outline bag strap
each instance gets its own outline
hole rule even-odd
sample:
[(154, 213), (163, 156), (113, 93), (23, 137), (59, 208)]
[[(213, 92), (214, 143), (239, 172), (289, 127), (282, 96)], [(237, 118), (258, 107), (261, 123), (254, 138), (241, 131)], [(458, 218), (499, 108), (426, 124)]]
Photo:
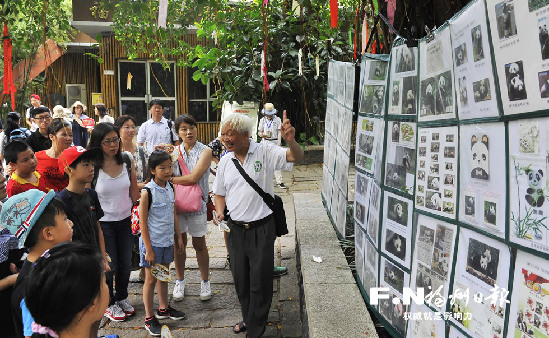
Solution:
[(172, 129), (173, 123), (174, 122), (170, 119), (169, 118), (167, 123), (168, 123), (170, 137), (171, 143), (173, 146), (175, 142), (174, 141)]
[[(191, 173), (186, 164), (182, 156), (182, 147), (181, 149), (182, 144), (180, 144), (179, 147), (179, 152), (178, 161), (181, 171), (181, 176), (183, 176), (187, 175)], [(183, 150), (184, 152), (184, 147)], [(186, 171), (183, 171), (184, 170)]]
[[(150, 188), (146, 186), (143, 188), (147, 191), (148, 197), (148, 210), (150, 210), (152, 203), (152, 192)], [(172, 183), (170, 182), (168, 182), (168, 183), (174, 192), (174, 187)]]
[(131, 185), (131, 157), (127, 154), (124, 152), (121, 153), (121, 154), (126, 165), (129, 179)]
[(252, 180), (242, 167), (239, 162), (236, 158), (231, 159), (242, 176), (246, 181), (263, 199), (263, 200), (272, 211), (274, 211), (273, 206), (275, 201), (273, 197), (262, 189), (259, 186), (256, 182)]
[(144, 147), (142, 146), (137, 146), (139, 152), (139, 156), (142, 163), (143, 173), (143, 180), (146, 180), (147, 172), (147, 163), (146, 163)]

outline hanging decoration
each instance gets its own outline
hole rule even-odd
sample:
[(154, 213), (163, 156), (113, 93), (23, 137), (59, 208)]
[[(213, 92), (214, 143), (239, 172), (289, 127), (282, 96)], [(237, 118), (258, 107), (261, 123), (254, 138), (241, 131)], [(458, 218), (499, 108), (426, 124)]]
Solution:
[(330, 0), (330, 4), (331, 22), (331, 27), (333, 28), (337, 28), (338, 16), (338, 1), (336, 0)]
[(303, 75), (302, 66), (302, 59), (303, 55), (301, 47), (298, 52), (298, 59), (299, 71), (299, 75)]
[(396, 9), (396, 0), (385, 0), (387, 3), (387, 17), (389, 21), (391, 24), (392, 26), (394, 23), (394, 17)]
[(158, 27), (166, 28), (167, 14), (168, 0), (159, 0), (158, 22)]
[(320, 56), (316, 55), (316, 76), (318, 77), (320, 75), (319, 64), (319, 57)]
[(269, 84), (267, 74), (268, 76), (267, 59), (268, 44), (267, 29), (267, 24), (266, 11), (268, 4), (268, 0), (264, 0), (262, 3), (262, 13), (264, 28), (264, 39), (262, 57), (262, 61), (263, 83), (263, 92), (266, 93), (269, 89)]
[(361, 47), (362, 45), (361, 52), (362, 54), (366, 51), (368, 38), (368, 20), (366, 11), (364, 11), (364, 16), (362, 26), (362, 42)]
[(4, 57), (4, 76), (3, 81), (4, 94), (11, 94), (12, 109), (15, 110), (15, 97), (16, 89), (14, 85), (13, 79), (12, 68), (12, 43), (9, 37), (8, 32), (8, 28), (6, 23), (4, 23), (3, 47)]

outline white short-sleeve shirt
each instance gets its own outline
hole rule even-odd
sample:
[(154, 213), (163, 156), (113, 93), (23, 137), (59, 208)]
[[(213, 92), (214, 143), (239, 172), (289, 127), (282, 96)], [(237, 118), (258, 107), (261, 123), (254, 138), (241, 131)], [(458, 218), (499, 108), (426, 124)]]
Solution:
[(154, 120), (150, 119), (141, 125), (137, 137), (137, 143), (146, 143), (146, 149), (149, 155), (154, 151), (154, 147), (162, 143), (167, 144), (171, 144), (171, 140), (170, 133), (171, 132), (173, 136), (173, 140), (176, 141), (179, 139), (173, 128), (173, 122), (172, 125), (171, 131), (166, 118), (162, 117), (161, 122), (154, 122)]
[[(264, 203), (260, 195), (247, 183), (238, 170), (232, 160), (235, 156), (232, 151), (221, 158), (219, 163), (216, 177), (213, 186), (213, 193), (220, 196), (225, 196), (227, 207), (232, 220), (247, 222), (259, 220), (271, 214), (272, 210)], [(273, 182), (274, 170), (291, 170), (294, 164), (286, 161), (286, 155), (287, 149), (278, 146), (271, 143), (260, 143), (250, 140), (250, 145), (244, 161), (241, 165), (249, 176), (266, 192), (274, 197)]]

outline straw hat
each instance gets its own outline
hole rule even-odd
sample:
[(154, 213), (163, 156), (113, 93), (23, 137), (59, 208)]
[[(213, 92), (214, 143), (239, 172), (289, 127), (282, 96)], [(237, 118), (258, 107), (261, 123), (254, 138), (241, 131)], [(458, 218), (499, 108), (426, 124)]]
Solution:
[(81, 106), (84, 113), (87, 109), (87, 107), (80, 101), (76, 101), (76, 103), (75, 101), (71, 107), (71, 109), (73, 112), (76, 106)]
[(262, 110), (262, 114), (270, 116), (275, 115), (276, 115), (277, 111), (272, 103), (267, 103), (264, 105), (264, 109)]

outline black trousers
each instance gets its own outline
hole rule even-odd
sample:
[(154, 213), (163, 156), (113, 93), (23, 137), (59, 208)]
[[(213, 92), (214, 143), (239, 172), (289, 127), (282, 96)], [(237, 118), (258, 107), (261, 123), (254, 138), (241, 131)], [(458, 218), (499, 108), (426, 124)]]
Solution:
[(247, 334), (252, 338), (259, 337), (267, 323), (268, 315), (272, 301), (273, 287), (274, 242), (276, 238), (274, 219), (272, 217), (266, 224), (250, 229), (246, 229), (229, 221), (229, 226), (231, 230), (227, 235), (227, 240), (231, 269), (235, 284), (236, 291), (241, 305), (243, 320), (247, 326)]

